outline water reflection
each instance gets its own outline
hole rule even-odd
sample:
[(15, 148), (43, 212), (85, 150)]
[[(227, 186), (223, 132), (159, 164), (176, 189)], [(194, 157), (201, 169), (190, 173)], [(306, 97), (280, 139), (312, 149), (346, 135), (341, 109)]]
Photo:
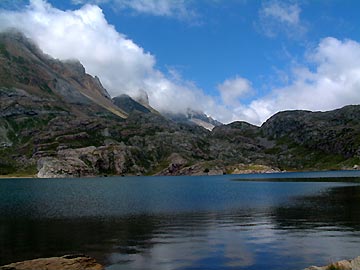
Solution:
[(296, 198), (289, 202), (288, 206), (275, 207), (273, 213), (274, 221), (278, 228), (295, 229), (300, 230), (327, 226), (330, 230), (332, 226), (335, 229), (339, 227), (343, 229), (358, 231), (360, 230), (360, 186), (344, 186), (325, 190), (320, 194)]
[[(334, 260), (358, 256), (360, 241), (360, 186), (344, 184), (317, 184), (311, 185), (299, 183), (290, 184), (276, 183), (260, 184), (235, 182), (229, 184), (232, 192), (218, 191), (214, 188), (203, 193), (206, 198), (195, 198), (204, 205), (208, 198), (213, 198), (203, 210), (189, 211), (187, 203), (176, 204), (176, 200), (180, 200), (180, 195), (173, 196), (177, 209), (174, 213), (163, 211), (147, 214), (130, 212), (125, 215), (114, 215), (116, 209), (106, 214), (78, 218), (71, 215), (63, 217), (50, 216), (39, 218), (39, 211), (45, 212), (44, 208), (55, 209), (50, 202), (41, 209), (41, 205), (31, 208), (34, 214), (10, 216), (9, 207), (4, 207), (5, 202), (10, 204), (9, 199), (2, 200), (0, 223), (0, 264), (39, 257), (45, 257), (75, 253), (85, 253), (96, 258), (107, 266), (108, 270), (127, 269), (241, 269), (252, 270), (256, 269), (283, 270), (301, 269), (313, 264), (326, 264), (330, 260)], [(96, 208), (96, 214), (108, 208), (109, 201), (102, 202), (99, 197), (94, 196), (98, 205), (107, 204), (104, 208)], [(266, 198), (259, 204), (251, 202), (264, 196)], [(223, 202), (223, 195), (230, 194), (229, 201)], [(12, 206), (19, 213), (27, 213), (29, 208), (17, 210)], [(218, 201), (230, 207), (218, 207)], [(137, 207), (134, 199), (127, 203)], [(115, 208), (120, 206), (114, 201)]]

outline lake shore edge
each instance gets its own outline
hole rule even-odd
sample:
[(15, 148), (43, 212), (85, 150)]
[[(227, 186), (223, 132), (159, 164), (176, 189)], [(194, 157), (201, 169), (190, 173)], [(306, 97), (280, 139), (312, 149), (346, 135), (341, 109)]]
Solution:
[[(257, 170), (249, 171), (250, 170), (239, 171), (236, 173), (226, 174), (231, 175), (235, 176), (238, 175), (242, 176), (245, 175), (250, 175), (250, 176), (258, 174), (275, 175), (280, 175), (284, 173), (320, 173), (337, 171), (346, 172), (355, 172), (360, 171), (359, 169), (346, 169), (342, 170), (309, 170), (301, 171), (303, 170), (285, 171), (266, 171), (262, 170), (256, 171)], [(10, 175), (0, 175), (0, 179), (22, 179), (27, 178), (31, 179), (33, 178), (37, 179), (41, 179), (44, 177), (39, 177), (35, 174), (26, 174), (22, 175), (16, 174), (12, 174)], [(122, 177), (147, 176), (151, 177), (152, 176), (170, 176), (168, 175), (162, 175), (156, 174), (154, 175), (95, 175), (91, 176), (73, 177), (65, 177), (68, 178), (93, 178), (102, 177), (106, 178), (107, 177)], [(222, 174), (207, 174), (203, 174), (187, 175), (172, 175), (175, 176), (209, 176), (224, 175)], [(54, 179), (59, 178), (65, 178), (63, 177), (53, 177)], [(257, 180), (254, 177), (253, 180)], [(356, 177), (358, 176), (353, 176)]]
[(360, 256), (356, 257), (356, 258), (348, 260), (342, 260), (335, 262), (332, 263), (328, 265), (319, 267), (317, 266), (311, 266), (303, 270), (360, 270)]
[(60, 270), (64, 269), (69, 270), (81, 270), (85, 269), (90, 270), (103, 270), (104, 266), (98, 263), (94, 258), (81, 254), (77, 254), (73, 255), (66, 255), (59, 257), (55, 257), (41, 258), (29, 260), (22, 261), (8, 264), (3, 266), (0, 266), (0, 270)]
[[(94, 258), (85, 255), (79, 254), (81, 255), (66, 255), (59, 257), (40, 258), (31, 260), (27, 260), (8, 264), (3, 266), (0, 266), (0, 270), (30, 270), (34, 269), (43, 270), (58, 270), (62, 269), (73, 270), (87, 269), (92, 270), (103, 270), (104, 266), (97, 262)], [(337, 261), (325, 266), (311, 266), (303, 270), (360, 270), (360, 256), (353, 259)]]

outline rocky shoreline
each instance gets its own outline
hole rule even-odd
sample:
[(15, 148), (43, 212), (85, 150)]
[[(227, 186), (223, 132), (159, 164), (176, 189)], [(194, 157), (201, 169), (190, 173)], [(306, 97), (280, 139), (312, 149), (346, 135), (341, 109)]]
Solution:
[(360, 270), (360, 256), (356, 258), (351, 260), (343, 260), (329, 264), (329, 265), (319, 267), (315, 266), (312, 266), (308, 268), (304, 269), (305, 270)]
[(85, 270), (83, 269), (92, 270), (102, 270), (105, 268), (101, 264), (97, 263), (96, 259), (83, 255), (65, 255), (61, 257), (42, 258), (13, 263), (0, 267), (0, 270), (61, 270)]
[[(243, 166), (243, 163), (237, 166), (226, 166), (228, 167), (220, 166), (210, 167), (210, 169), (204, 168), (201, 164), (184, 167), (180, 169), (176, 164), (170, 164), (168, 168), (165, 169), (159, 173), (146, 175), (149, 176), (205, 176), (222, 175), (229, 174), (233, 175), (252, 174), (269, 174), (276, 173), (299, 172), (312, 172), (311, 170), (292, 170), (288, 171), (284, 170), (283, 171), (277, 168), (263, 165), (254, 165), (252, 164)], [(24, 175), (10, 174), (12, 175), (0, 175), (0, 179), (12, 179), (35, 178), (62, 178), (66, 177), (71, 178), (83, 178), (106, 177), (112, 177), (135, 176), (133, 175), (123, 175), (125, 174), (118, 175), (114, 174), (104, 175), (88, 175), (84, 176), (66, 175), (54, 175), (46, 177), (40, 176), (38, 174)], [(357, 171), (358, 169), (346, 168), (348, 169), (338, 170), (339, 171)], [(313, 172), (328, 171), (329, 170), (314, 170)], [(252, 166), (257, 167), (255, 168), (251, 168)], [(145, 176), (140, 174), (138, 176)]]
[[(62, 270), (60, 269), (69, 270), (81, 270), (85, 269), (90, 270), (104, 270), (104, 266), (100, 264), (93, 258), (83, 255), (65, 255), (61, 257), (42, 258), (13, 263), (0, 267), (0, 270)], [(303, 270), (360, 270), (360, 256), (356, 258), (351, 260), (343, 260), (329, 264), (329, 265), (320, 267), (316, 266), (311, 266)]]

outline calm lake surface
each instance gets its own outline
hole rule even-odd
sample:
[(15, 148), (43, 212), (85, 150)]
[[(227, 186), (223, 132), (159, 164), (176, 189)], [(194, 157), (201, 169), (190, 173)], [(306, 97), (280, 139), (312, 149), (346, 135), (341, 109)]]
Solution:
[(119, 177), (80, 179), (0, 179), (0, 265), (20, 260), (61, 255), (72, 253), (80, 253), (92, 256), (105, 265), (107, 270), (128, 269), (204, 269), (291, 270), (302, 269), (311, 265), (323, 265), (339, 259), (360, 256), (360, 184), (352, 181), (360, 181), (360, 171), (355, 172), (339, 172), (262, 174), (191, 177)]

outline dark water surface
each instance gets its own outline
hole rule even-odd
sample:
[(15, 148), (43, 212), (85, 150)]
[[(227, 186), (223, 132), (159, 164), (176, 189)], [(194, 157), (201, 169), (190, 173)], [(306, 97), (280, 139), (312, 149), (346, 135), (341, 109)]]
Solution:
[(352, 181), (360, 181), (360, 172), (327, 172), (323, 173), (290, 173), (263, 175), (184, 177), (138, 177), (75, 179), (0, 179), (0, 265), (20, 260), (61, 255), (72, 253), (83, 253), (94, 257), (111, 269), (241, 269), (296, 270), (315, 264), (322, 265), (340, 259), (360, 256), (360, 184)]

